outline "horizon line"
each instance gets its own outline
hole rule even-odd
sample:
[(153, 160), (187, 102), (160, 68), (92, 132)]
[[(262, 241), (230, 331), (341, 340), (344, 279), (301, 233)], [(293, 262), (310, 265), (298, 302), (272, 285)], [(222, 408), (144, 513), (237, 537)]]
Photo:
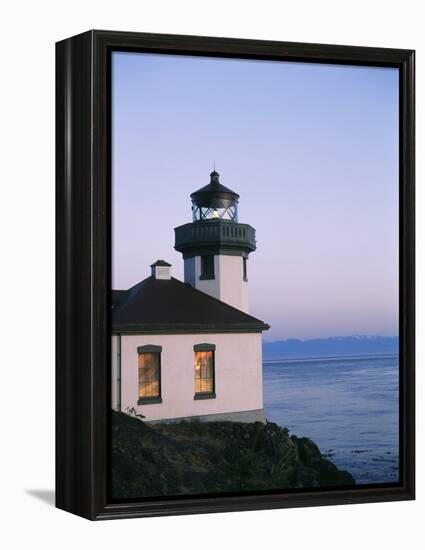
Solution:
[(306, 342), (316, 340), (343, 339), (347, 339), (351, 338), (360, 339), (386, 338), (394, 338), (399, 339), (399, 335), (389, 335), (373, 334), (369, 335), (365, 334), (351, 334), (353, 335), (339, 336), (330, 336), (314, 337), (308, 338), (294, 337), (283, 339), (267, 341), (263, 341), (263, 344), (269, 344), (294, 341), (301, 342)]

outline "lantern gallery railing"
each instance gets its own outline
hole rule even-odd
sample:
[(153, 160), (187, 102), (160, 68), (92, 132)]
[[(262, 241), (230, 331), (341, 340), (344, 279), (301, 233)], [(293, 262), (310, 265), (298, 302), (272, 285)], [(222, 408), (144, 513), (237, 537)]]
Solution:
[(234, 247), (242, 248), (248, 251), (256, 250), (255, 229), (249, 225), (236, 223), (221, 219), (206, 221), (202, 221), (191, 223), (175, 228), (175, 249), (181, 251), (189, 247), (207, 245), (212, 245)]

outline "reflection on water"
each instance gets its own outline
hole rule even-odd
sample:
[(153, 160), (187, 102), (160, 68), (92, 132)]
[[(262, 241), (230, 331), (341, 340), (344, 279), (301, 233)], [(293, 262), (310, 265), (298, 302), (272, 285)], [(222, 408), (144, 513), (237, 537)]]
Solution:
[(264, 382), (264, 406), (268, 420), (288, 428), (293, 435), (310, 437), (320, 448), (322, 452), (340, 468), (348, 470), (359, 484), (397, 482), (399, 474), (398, 385), (398, 355), (379, 356), (265, 361), (263, 370)]

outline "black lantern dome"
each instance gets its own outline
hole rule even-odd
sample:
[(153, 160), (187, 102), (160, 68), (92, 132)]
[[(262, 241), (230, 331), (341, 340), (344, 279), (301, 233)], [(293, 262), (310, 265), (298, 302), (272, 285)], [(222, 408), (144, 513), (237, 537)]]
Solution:
[(238, 219), (238, 203), (239, 195), (235, 192), (221, 184), (219, 180), (219, 173), (214, 170), (210, 175), (211, 179), (209, 184), (196, 191), (190, 195), (192, 202), (193, 221), (217, 220), (222, 219), (231, 221), (237, 223)]

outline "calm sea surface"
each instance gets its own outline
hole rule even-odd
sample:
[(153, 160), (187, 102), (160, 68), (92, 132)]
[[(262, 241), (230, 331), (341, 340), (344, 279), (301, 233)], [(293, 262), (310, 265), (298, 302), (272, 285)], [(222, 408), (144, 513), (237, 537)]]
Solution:
[(305, 359), (289, 359), (265, 361), (263, 370), (264, 382), (264, 406), (268, 420), (288, 428), (293, 435), (310, 437), (320, 448), (321, 452), (342, 469), (349, 470), (358, 484), (397, 482), (399, 474), (398, 389), (398, 355), (382, 355), (376, 356)]

